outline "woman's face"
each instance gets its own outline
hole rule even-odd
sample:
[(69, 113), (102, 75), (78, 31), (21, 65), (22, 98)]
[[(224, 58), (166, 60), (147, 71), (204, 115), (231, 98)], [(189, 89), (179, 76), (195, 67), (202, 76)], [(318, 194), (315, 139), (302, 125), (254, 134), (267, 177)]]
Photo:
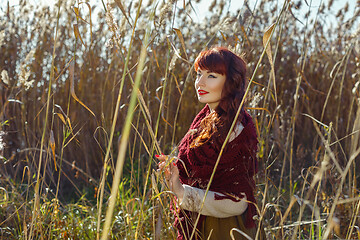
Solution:
[(208, 70), (204, 70), (198, 69), (197, 73), (197, 77), (195, 83), (195, 88), (197, 92), (198, 100), (202, 103), (207, 103), (211, 109), (215, 109), (219, 103), (221, 99), (222, 95), (222, 91), (224, 84), (226, 80), (226, 75), (224, 75), (217, 73), (212, 72)]

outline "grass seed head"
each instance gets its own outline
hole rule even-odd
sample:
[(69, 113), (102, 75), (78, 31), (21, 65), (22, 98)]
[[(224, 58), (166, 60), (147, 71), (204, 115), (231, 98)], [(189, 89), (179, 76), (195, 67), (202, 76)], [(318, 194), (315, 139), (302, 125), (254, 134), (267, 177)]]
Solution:
[(111, 32), (116, 33), (118, 29), (117, 23), (115, 22), (112, 12), (112, 8), (110, 4), (108, 2), (107, 7), (106, 18), (106, 22), (108, 25)]
[(24, 61), (24, 63), (26, 63), (30, 61), (34, 56), (35, 52), (35, 49), (32, 49), (27, 55)]
[(5, 132), (4, 131), (0, 131), (0, 153), (3, 149), (4, 151), (4, 149), (6, 145), (3, 138), (5, 136)]
[(119, 32), (119, 28), (112, 13), (112, 9), (111, 4), (108, 3), (107, 6), (106, 17), (105, 15), (107, 26), (108, 24), (109, 29), (112, 33), (113, 34), (111, 38), (112, 39), (107, 40), (106, 44), (105, 46), (113, 49), (114, 43), (116, 47), (118, 45), (115, 43), (118, 43), (120, 39)]
[(262, 100), (263, 96), (258, 92), (256, 92), (256, 93), (253, 97), (250, 103), (249, 102), (249, 107), (250, 107), (254, 108), (258, 106), (259, 102)]
[[(172, 71), (175, 67), (177, 58), (178, 58), (176, 54), (174, 54), (170, 62), (169, 66), (169, 70)], [(178, 50), (179, 52), (181, 51), (179, 50)]]
[(5, 43), (5, 30), (1, 30), (3, 31), (0, 31), (0, 47), (2, 47)]
[(33, 85), (35, 81), (36, 80), (29, 80), (31, 81), (26, 81), (24, 84), (25, 89), (26, 91), (33, 87)]
[(18, 73), (19, 83), (21, 84), (25, 84), (25, 83), (28, 79), (30, 76), (31, 72), (27, 70), (26, 70), (25, 66), (22, 66), (19, 75)]
[(29, 78), (31, 74), (31, 71), (26, 69), (24, 65), (22, 66), (21, 67), (20, 74), (18, 74), (19, 82), (20, 84), (24, 86), (26, 91), (30, 89), (33, 86), (34, 80), (32, 80), (28, 81)]
[(165, 4), (164, 4), (160, 10), (159, 19), (159, 21), (160, 25), (167, 16), (169, 14), (172, 12), (172, 5), (173, 5), (171, 1), (170, 1)]
[(6, 70), (2, 70), (1, 75), (1, 79), (4, 84), (9, 85), (9, 78), (8, 74)]

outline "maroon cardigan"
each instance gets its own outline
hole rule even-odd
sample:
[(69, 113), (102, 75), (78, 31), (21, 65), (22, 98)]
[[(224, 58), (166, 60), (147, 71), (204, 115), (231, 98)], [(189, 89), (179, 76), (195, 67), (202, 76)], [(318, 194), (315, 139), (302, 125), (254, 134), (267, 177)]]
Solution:
[[(246, 213), (246, 218), (245, 227), (250, 228), (256, 226), (253, 217), (256, 213), (256, 201), (254, 196), (255, 184), (253, 177), (257, 171), (257, 159), (256, 154), (258, 141), (254, 124), (250, 115), (244, 111), (239, 118), (244, 127), (241, 133), (233, 140), (227, 143), (226, 147), (221, 157), (209, 190), (221, 193), (227, 196), (215, 195), (215, 199), (221, 200), (226, 198), (235, 201), (240, 201), (242, 197), (241, 193), (245, 193), (248, 201), (255, 204), (249, 203)], [(185, 184), (202, 189), (206, 189), (215, 164), (219, 154), (219, 149), (214, 146), (212, 139), (198, 147), (190, 148), (190, 144), (197, 136), (195, 129), (199, 128), (201, 120), (210, 113), (210, 109), (207, 104), (198, 114), (193, 121), (189, 130), (180, 143), (177, 165), (179, 169), (180, 181)], [(185, 239), (184, 235), (190, 237), (198, 213), (177, 209), (175, 225), (178, 229), (178, 239)], [(201, 215), (197, 228), (206, 216)]]

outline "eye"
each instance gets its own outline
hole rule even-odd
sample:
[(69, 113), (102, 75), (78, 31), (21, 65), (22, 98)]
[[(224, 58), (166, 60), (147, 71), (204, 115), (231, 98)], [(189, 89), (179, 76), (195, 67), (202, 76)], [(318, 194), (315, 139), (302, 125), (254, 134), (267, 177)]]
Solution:
[(207, 77), (212, 78), (216, 78), (216, 76), (212, 74), (211, 74)]
[(198, 73), (197, 71), (196, 76), (198, 79), (201, 75), (201, 73), (199, 72)]

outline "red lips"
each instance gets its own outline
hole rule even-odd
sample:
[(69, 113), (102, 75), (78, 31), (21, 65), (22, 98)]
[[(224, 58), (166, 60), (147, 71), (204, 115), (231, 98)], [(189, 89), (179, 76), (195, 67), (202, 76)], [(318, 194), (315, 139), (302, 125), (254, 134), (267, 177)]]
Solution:
[(200, 95), (204, 95), (209, 93), (209, 92), (202, 90), (198, 90), (198, 94)]

